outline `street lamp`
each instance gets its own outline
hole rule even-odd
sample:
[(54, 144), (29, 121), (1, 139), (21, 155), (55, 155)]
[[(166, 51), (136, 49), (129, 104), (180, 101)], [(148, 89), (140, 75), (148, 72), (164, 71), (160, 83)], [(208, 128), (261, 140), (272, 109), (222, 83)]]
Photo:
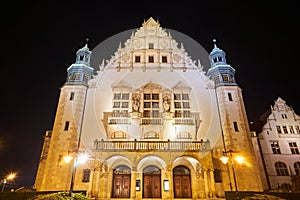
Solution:
[[(72, 195), (74, 186), (74, 183), (76, 171), (78, 164), (82, 164), (86, 162), (88, 158), (88, 155), (84, 152), (76, 152), (75, 150), (75, 158), (73, 164), (72, 170), (71, 181), (69, 191), (71, 199), (73, 199)], [(66, 164), (70, 163), (73, 158), (72, 156), (68, 154), (68, 155), (63, 157), (64, 160)]]
[(1, 192), (3, 192), (8, 181), (12, 181), (16, 176), (16, 173), (11, 173), (9, 174), (4, 178), (2, 187)]
[(223, 151), (224, 156), (219, 159), (224, 163), (222, 164), (228, 164), (229, 159), (230, 160), (232, 169), (233, 176), (237, 198), (238, 200), (238, 189), (236, 175), (235, 171), (234, 160), (235, 160), (240, 164), (242, 164), (244, 162), (245, 158), (241, 156), (238, 156), (233, 159), (232, 153), (236, 153), (231, 149), (227, 151)]

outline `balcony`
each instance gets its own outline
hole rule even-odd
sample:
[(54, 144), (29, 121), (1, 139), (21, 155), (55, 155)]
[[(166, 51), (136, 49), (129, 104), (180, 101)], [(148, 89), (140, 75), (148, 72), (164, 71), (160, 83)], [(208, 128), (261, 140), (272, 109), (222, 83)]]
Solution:
[(163, 120), (160, 118), (142, 118), (141, 121), (141, 125), (159, 125), (163, 124)]
[(195, 125), (196, 123), (195, 124), (195, 119), (193, 118), (175, 118), (173, 124), (174, 125)]
[(109, 118), (108, 121), (109, 124), (130, 124), (131, 123), (130, 118)]
[(130, 141), (108, 141), (100, 140), (102, 141), (95, 140), (94, 142), (94, 146), (93, 150), (96, 151), (108, 152), (113, 151), (154, 151), (152, 150), (159, 151), (177, 151), (202, 152), (209, 151), (210, 149), (210, 143), (211, 142), (202, 140), (200, 141), (146, 141), (136, 141), (138, 140)]

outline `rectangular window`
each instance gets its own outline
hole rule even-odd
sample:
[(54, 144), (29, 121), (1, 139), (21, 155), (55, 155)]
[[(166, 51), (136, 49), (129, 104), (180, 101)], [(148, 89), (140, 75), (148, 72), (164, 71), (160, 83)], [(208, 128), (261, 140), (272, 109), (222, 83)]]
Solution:
[(114, 100), (120, 100), (121, 98), (121, 93), (114, 93)]
[(85, 83), (86, 81), (86, 84), (89, 80), (89, 75), (85, 74), (84, 74), (83, 79)]
[(90, 169), (83, 169), (83, 173), (82, 182), (89, 182), (90, 177), (90, 173), (91, 173)]
[(181, 102), (174, 102), (175, 108), (181, 108)]
[(151, 95), (149, 94), (144, 94), (144, 100), (151, 100)]
[(219, 83), (220, 82), (219, 75), (217, 75), (213, 77), (213, 80), (215, 83)]
[(120, 108), (120, 102), (119, 101), (117, 102), (113, 102), (113, 108)]
[(283, 126), (283, 131), (286, 135), (288, 133), (287, 126)]
[(189, 95), (187, 94), (182, 94), (182, 100), (189, 100)]
[(294, 126), (289, 126), (289, 131), (292, 135), (293, 134), (295, 133), (293, 127)]
[(129, 93), (123, 93), (122, 96), (122, 100), (129, 100)]
[(282, 131), (280, 126), (276, 126), (277, 133), (280, 134), (282, 133)]
[(141, 62), (140, 59), (142, 57), (138, 56), (135, 56), (135, 61), (136, 63), (140, 63)]
[(159, 102), (152, 102), (152, 108), (159, 108)]
[(167, 63), (167, 56), (162, 56), (162, 63)]
[(153, 43), (149, 43), (149, 49), (154, 49), (154, 44)]
[(183, 117), (186, 118), (190, 118), (191, 114), (190, 115), (190, 111), (185, 111), (184, 109), (183, 113)]
[(144, 110), (143, 115), (143, 117), (148, 118), (152, 117), (151, 116), (151, 114), (150, 110)]
[(69, 126), (70, 122), (69, 121), (65, 121), (64, 131), (68, 131), (69, 130)]
[(152, 113), (152, 117), (154, 118), (158, 118), (159, 116), (159, 111), (157, 110), (153, 110)]
[(175, 118), (181, 118), (182, 116), (182, 112), (177, 110), (175, 110)]
[(229, 101), (233, 101), (232, 94), (230, 93), (228, 93), (228, 97)]
[(149, 56), (148, 59), (149, 64), (150, 63), (154, 63), (154, 56)]
[(299, 134), (300, 134), (300, 130), (299, 126), (295, 126), (296, 133)]
[(224, 82), (229, 82), (229, 75), (227, 74), (222, 74), (222, 78)]
[(128, 102), (122, 102), (122, 108), (128, 108)]
[(159, 100), (159, 94), (152, 94), (152, 100)]
[(179, 94), (174, 94), (174, 100), (181, 100), (181, 95)]
[(151, 103), (149, 102), (144, 102), (144, 108), (151, 108)]
[(239, 132), (238, 126), (237, 122), (233, 122), (235, 132)]
[(271, 147), (274, 154), (281, 154), (280, 147), (279, 146), (279, 142), (277, 141), (271, 141)]
[(69, 100), (72, 101), (74, 98), (74, 94), (76, 93), (72, 92), (71, 91)]
[(183, 102), (183, 108), (190, 108), (190, 106), (189, 102)]
[(283, 114), (281, 115), (283, 119), (287, 119), (287, 115), (285, 114)]
[(299, 149), (298, 151), (297, 143), (295, 142), (289, 142), (289, 146), (292, 154), (299, 154)]

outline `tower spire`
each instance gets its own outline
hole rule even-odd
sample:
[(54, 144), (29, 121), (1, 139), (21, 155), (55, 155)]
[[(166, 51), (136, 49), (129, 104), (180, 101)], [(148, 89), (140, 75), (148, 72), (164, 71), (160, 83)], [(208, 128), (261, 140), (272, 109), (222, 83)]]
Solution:
[(87, 85), (87, 83), (92, 77), (93, 72), (93, 68), (90, 66), (91, 52), (88, 47), (89, 38), (86, 38), (84, 47), (80, 48), (76, 53), (76, 58), (75, 63), (74, 63), (67, 69), (68, 77), (66, 83), (68, 85)]
[(228, 64), (227, 64), (226, 60), (226, 56), (225, 52), (221, 49), (217, 47), (216, 43), (216, 39), (213, 39), (214, 47), (210, 54), (210, 60), (211, 66), (208, 71), (207, 74), (210, 78), (211, 79), (215, 81), (216, 86), (220, 86), (224, 85), (228, 86), (229, 85), (237, 85), (235, 81), (235, 69)]

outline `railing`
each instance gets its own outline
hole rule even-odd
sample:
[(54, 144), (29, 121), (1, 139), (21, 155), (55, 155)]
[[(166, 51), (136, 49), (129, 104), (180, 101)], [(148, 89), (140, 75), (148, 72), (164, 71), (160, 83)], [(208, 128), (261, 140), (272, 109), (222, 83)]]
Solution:
[(109, 118), (109, 124), (130, 124), (130, 118)]
[(141, 120), (141, 124), (144, 125), (159, 125), (163, 123), (163, 120), (160, 118), (142, 118)]
[(180, 118), (176, 119), (175, 117), (174, 122), (173, 124), (176, 125), (195, 125), (195, 119), (191, 118)]
[(151, 151), (149, 150), (161, 151), (206, 151), (210, 150), (210, 143), (208, 140), (204, 141), (205, 140), (197, 141), (143, 141), (136, 141), (138, 140), (130, 141), (108, 141), (100, 140), (102, 141), (95, 140), (94, 142), (94, 146), (93, 150), (98, 151)]

